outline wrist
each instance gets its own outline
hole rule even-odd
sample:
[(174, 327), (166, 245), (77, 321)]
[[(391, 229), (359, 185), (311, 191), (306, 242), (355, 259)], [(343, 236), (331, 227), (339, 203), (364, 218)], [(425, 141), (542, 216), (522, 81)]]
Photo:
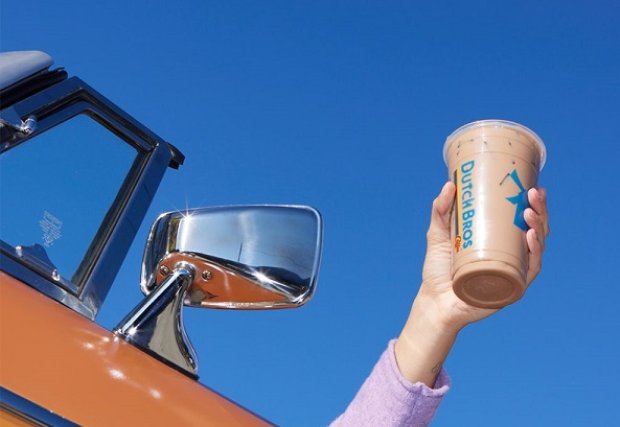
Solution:
[(408, 324), (413, 326), (417, 325), (427, 331), (439, 337), (448, 336), (456, 336), (466, 326), (470, 323), (460, 307), (442, 295), (428, 295), (422, 290), (416, 297), (412, 306), (405, 329), (407, 329)]
[(416, 299), (401, 335), (406, 336), (408, 340), (414, 341), (418, 344), (430, 349), (441, 347), (445, 347), (445, 344), (452, 344), (456, 339), (462, 327), (443, 315), (433, 304), (424, 304)]
[(433, 387), (437, 376), (455, 341), (460, 329), (444, 321), (432, 308), (432, 304), (420, 304), (417, 299), (395, 346), (395, 354), (398, 366), (403, 376), (413, 383), (418, 382), (425, 383), (428, 387)]

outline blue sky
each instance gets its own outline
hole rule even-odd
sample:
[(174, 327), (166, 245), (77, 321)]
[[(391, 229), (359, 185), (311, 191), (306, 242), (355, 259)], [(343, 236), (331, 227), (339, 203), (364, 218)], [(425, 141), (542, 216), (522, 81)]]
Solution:
[(1, 0), (0, 50), (44, 50), (72, 75), (77, 75), (153, 130), (182, 149), (188, 159), (180, 171), (169, 171), (97, 321), (111, 329), (142, 297), (138, 290), (140, 259), (148, 227), (160, 212), (199, 206), (253, 203), (304, 203), (320, 209), (325, 221), (325, 247), (318, 290), (312, 302), (296, 311), (234, 312), (186, 309), (188, 331), (199, 354), (201, 381), (276, 423), (287, 426), (324, 426), (344, 409), (390, 339), (399, 333), (419, 284), (431, 201), (448, 176), (440, 153), (446, 136), (459, 126), (476, 119), (499, 118), (520, 122), (535, 130), (547, 144), (548, 158), (540, 183), (548, 189), (552, 234), (548, 241), (543, 271), (521, 302), (462, 332), (446, 364), (454, 383), (435, 420), (436, 426), (618, 425), (617, 396), (619, 348), (618, 213), (615, 186), (619, 158), (620, 88), (620, 6), (615, 1), (427, 2), (372, 1), (164, 2), (54, 2)]

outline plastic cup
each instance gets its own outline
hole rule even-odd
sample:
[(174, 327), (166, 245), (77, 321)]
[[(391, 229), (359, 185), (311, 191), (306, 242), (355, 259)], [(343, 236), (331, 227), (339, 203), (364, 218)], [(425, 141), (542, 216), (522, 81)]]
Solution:
[(501, 120), (481, 120), (462, 126), (450, 135), (446, 140), (443, 153), (450, 177), (456, 185), (456, 194), (451, 223), (453, 289), (459, 298), (471, 305), (484, 308), (499, 308), (510, 304), (520, 299), (526, 290), (529, 253), (526, 238), (527, 225), (524, 218), (524, 210), (528, 207), (527, 190), (537, 185), (538, 176), (546, 161), (546, 148), (542, 141), (533, 131), (517, 123)]

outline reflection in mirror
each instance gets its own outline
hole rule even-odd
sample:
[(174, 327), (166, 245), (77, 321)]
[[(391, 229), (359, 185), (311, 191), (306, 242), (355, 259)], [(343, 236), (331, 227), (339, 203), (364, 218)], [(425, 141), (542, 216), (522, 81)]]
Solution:
[(319, 213), (310, 207), (300, 206), (247, 206), (209, 208), (163, 214), (153, 225), (144, 255), (142, 275), (142, 290), (148, 294), (167, 278), (178, 264), (184, 262), (191, 263), (196, 273), (186, 296), (184, 304), (199, 307), (249, 309), (299, 306), (307, 302), (312, 295), (317, 280), (322, 241), (322, 223)]

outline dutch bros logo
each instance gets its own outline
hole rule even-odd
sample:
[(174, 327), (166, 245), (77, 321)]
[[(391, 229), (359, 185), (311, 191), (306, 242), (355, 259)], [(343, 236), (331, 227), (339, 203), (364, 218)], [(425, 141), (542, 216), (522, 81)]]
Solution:
[(475, 215), (474, 201), (475, 203), (474, 183), (472, 177), (472, 172), (475, 166), (475, 161), (471, 160), (462, 164), (459, 168), (455, 170), (454, 178), (457, 189), (455, 208), (455, 227), (456, 231), (455, 246), (456, 253), (473, 245), (474, 240), (473, 219)]
[(516, 195), (505, 198), (512, 204), (516, 205), (516, 209), (515, 216), (513, 221), (514, 225), (524, 231), (528, 231), (528, 227), (525, 221), (524, 214), (525, 209), (529, 206), (527, 195), (527, 191), (524, 187), (515, 168), (513, 171), (507, 175), (512, 179), (519, 189), (519, 191)]

